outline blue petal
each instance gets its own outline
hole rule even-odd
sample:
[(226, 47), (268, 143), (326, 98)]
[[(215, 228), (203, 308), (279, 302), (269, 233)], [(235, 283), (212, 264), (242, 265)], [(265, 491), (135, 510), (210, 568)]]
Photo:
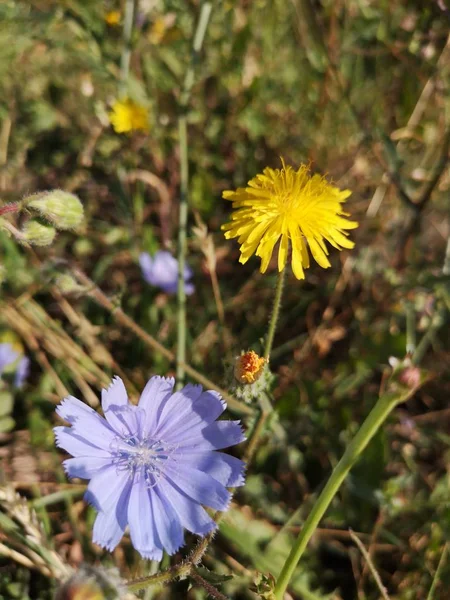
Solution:
[(142, 423), (145, 417), (145, 412), (134, 405), (128, 404), (124, 406), (111, 405), (109, 409), (105, 411), (105, 415), (111, 427), (122, 437), (133, 435), (140, 435)]
[(162, 545), (156, 531), (156, 527), (153, 516), (151, 500), (149, 494), (149, 489), (142, 477), (138, 476), (135, 480), (132, 486), (128, 507), (128, 517), (131, 540), (134, 548), (145, 558), (161, 561), (162, 557)]
[(193, 412), (196, 401), (201, 396), (203, 389), (201, 385), (188, 384), (181, 390), (175, 393), (170, 397), (162, 408), (159, 415), (157, 435), (164, 437), (165, 432), (172, 429), (175, 424), (182, 423), (186, 424), (186, 418), (190, 422), (194, 417), (194, 422), (200, 423), (202, 419), (198, 417), (195, 412)]
[(150, 489), (150, 494), (152, 499), (153, 511), (153, 517), (159, 537), (164, 548), (169, 555), (174, 554), (184, 542), (184, 536), (182, 527), (178, 519), (177, 515), (172, 506), (160, 492), (157, 486)]
[(144, 279), (150, 283), (151, 283), (148, 279), (149, 275), (151, 272), (153, 265), (153, 261), (149, 254), (145, 252), (142, 252), (139, 257), (139, 261)]
[(77, 477), (83, 479), (90, 479), (102, 469), (110, 464), (111, 460), (110, 457), (86, 456), (68, 459), (63, 462), (64, 468), (68, 476), (71, 478)]
[(117, 439), (117, 432), (111, 429), (106, 420), (95, 412), (92, 415), (88, 414), (78, 417), (73, 424), (72, 427), (73, 434), (86, 439), (93, 445), (106, 451), (110, 451), (114, 443)]
[(93, 530), (93, 542), (106, 549), (112, 552), (119, 543), (123, 536), (126, 525), (123, 528), (118, 521), (116, 515), (112, 512), (109, 513), (99, 512), (95, 520)]
[(201, 505), (187, 496), (174, 482), (170, 482), (162, 478), (158, 483), (158, 487), (173, 507), (182, 526), (191, 532), (202, 536), (214, 529), (217, 525)]
[(153, 272), (153, 277), (156, 285), (162, 286), (176, 284), (178, 275), (178, 264), (176, 259), (167, 251), (159, 251), (154, 255)]
[(222, 449), (239, 443), (246, 440), (239, 421), (231, 421), (225, 420), (212, 423), (205, 427), (194, 427), (183, 432), (173, 433), (163, 441), (176, 445), (178, 450), (185, 451), (189, 450), (197, 452)]
[(23, 356), (20, 360), (18, 365), (17, 365), (14, 382), (14, 386), (17, 388), (21, 388), (29, 374), (29, 370), (30, 362), (29, 357)]
[(203, 428), (217, 419), (225, 409), (226, 405), (217, 392), (209, 391), (198, 394), (200, 386), (194, 386), (188, 385), (172, 396), (173, 397), (167, 402), (158, 430), (158, 434), (163, 439), (171, 439), (175, 437), (185, 437), (188, 430), (194, 427), (198, 427)]
[[(148, 284), (161, 288), (165, 292), (169, 294), (175, 293), (177, 289), (178, 271), (178, 264), (176, 259), (167, 251), (162, 250), (157, 252), (152, 259), (148, 253), (142, 253), (139, 258), (141, 268), (143, 277)], [(190, 295), (194, 290), (194, 286), (187, 282), (192, 276), (192, 271), (186, 264), (184, 272), (185, 288), (186, 294)]]
[(96, 414), (94, 410), (83, 402), (72, 396), (68, 396), (62, 400), (61, 404), (57, 405), (56, 411), (59, 416), (66, 421), (72, 424), (76, 421), (77, 418)]
[(56, 445), (75, 457), (80, 457), (93, 456), (101, 458), (106, 458), (110, 457), (110, 453), (94, 445), (84, 437), (74, 433), (72, 428), (68, 427), (59, 426), (54, 428), (54, 432), (56, 441)]
[(176, 452), (173, 456), (174, 460), (182, 465), (186, 464), (191, 467), (208, 474), (220, 483), (226, 487), (237, 487), (243, 485), (245, 480), (244, 477), (245, 463), (236, 457), (220, 452), (185, 453), (181, 452)]
[(131, 484), (132, 478), (127, 470), (119, 470), (116, 466), (111, 465), (98, 472), (91, 480), (87, 488), (85, 495), (86, 502), (90, 503), (98, 510), (107, 513), (111, 512), (119, 502), (124, 489), (129, 489)]
[(226, 408), (226, 404), (219, 393), (212, 390), (209, 390), (202, 393), (201, 395), (194, 405), (194, 410), (202, 419), (206, 423), (212, 423), (223, 413)]
[(145, 411), (144, 423), (142, 425), (143, 431), (143, 435), (153, 434), (156, 428), (160, 413), (163, 409), (165, 404), (169, 399), (172, 393), (175, 382), (173, 378), (167, 378), (156, 376), (150, 379), (146, 385), (141, 395), (138, 406)]
[(131, 481), (129, 480), (127, 485), (121, 489), (120, 493), (112, 507), (108, 510), (100, 511), (94, 524), (93, 533), (93, 542), (111, 551), (118, 545), (124, 533), (127, 523), (128, 504), (131, 488)]
[(194, 284), (186, 282), (185, 285), (185, 292), (188, 296), (193, 294), (195, 290)]
[(226, 510), (231, 499), (231, 495), (225, 487), (209, 475), (183, 464), (181, 468), (177, 468), (176, 464), (171, 461), (166, 468), (165, 473), (170, 480), (183, 490), (185, 494), (200, 504), (208, 506), (216, 510)]
[(126, 390), (122, 379), (116, 376), (112, 380), (110, 386), (106, 389), (102, 389), (102, 408), (105, 413), (111, 405), (119, 406), (123, 406), (128, 404), (128, 398)]
[(11, 344), (7, 343), (0, 343), (0, 376), (5, 367), (15, 362), (19, 355), (13, 348)]

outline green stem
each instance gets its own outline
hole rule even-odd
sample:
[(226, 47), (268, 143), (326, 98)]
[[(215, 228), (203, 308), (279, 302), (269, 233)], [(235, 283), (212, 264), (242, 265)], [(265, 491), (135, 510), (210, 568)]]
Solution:
[(281, 306), (281, 301), (286, 269), (283, 269), (278, 275), (277, 285), (272, 313), (265, 345), (264, 358), (268, 360), (271, 352), (278, 319)]
[(187, 69), (180, 98), (180, 114), (178, 122), (180, 160), (180, 195), (178, 237), (178, 252), (177, 256), (178, 264), (177, 309), (177, 364), (176, 375), (178, 388), (184, 384), (185, 372), (184, 366), (186, 355), (186, 298), (184, 274), (186, 265), (187, 243), (187, 232), (189, 184), (188, 142), (187, 121), (187, 114), (195, 72), (195, 67), (198, 61), (210, 18), (212, 7), (212, 2), (203, 2), (200, 15), (194, 36), (190, 63)]
[(406, 400), (417, 390), (414, 388), (395, 393), (387, 393), (379, 397), (377, 402), (334, 469), (328, 482), (315, 503), (286, 561), (277, 580), (274, 592), (276, 600), (282, 600), (286, 589), (293, 575), (299, 561), (309, 541), (326, 511), (349, 472), (361, 455), (363, 451), (397, 404)]
[(439, 582), (441, 573), (446, 559), (448, 548), (448, 543), (446, 543), (442, 552), (437, 569), (434, 576), (433, 581), (428, 594), (427, 600), (434, 600), (434, 593)]
[[(251, 461), (256, 451), (259, 439), (263, 432), (268, 418), (272, 410), (272, 405), (269, 398), (266, 393), (262, 393), (259, 398), (261, 410), (252, 432), (244, 459), (248, 463)], [(278, 277), (272, 313), (265, 345), (264, 358), (268, 361), (270, 356), (279, 315), (285, 276), (285, 269), (278, 273)]]
[(177, 299), (178, 306), (177, 311), (177, 352), (176, 356), (177, 362), (176, 374), (177, 386), (182, 386), (184, 382), (185, 371), (182, 365), (186, 359), (186, 299), (184, 275), (186, 263), (187, 243), (187, 235), (186, 235), (188, 212), (188, 181), (189, 177), (188, 166), (187, 129), (186, 114), (180, 116), (178, 125), (179, 133), (180, 157), (180, 194), (179, 217), (178, 242), (178, 276)]
[(133, 28), (135, 4), (135, 0), (126, 0), (123, 31), (123, 48), (121, 58), (121, 66), (119, 88), (119, 97), (123, 97), (127, 95), (127, 88), (130, 64), (131, 56), (131, 41)]

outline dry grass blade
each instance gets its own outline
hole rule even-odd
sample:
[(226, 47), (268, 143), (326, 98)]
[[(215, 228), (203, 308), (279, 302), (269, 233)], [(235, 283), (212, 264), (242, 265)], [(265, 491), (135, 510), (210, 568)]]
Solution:
[(3, 485), (0, 489), (0, 527), (2, 531), (3, 542), (0, 546), (0, 553), (25, 566), (30, 564), (44, 575), (53, 577), (58, 580), (63, 580), (70, 574), (71, 568), (63, 562), (59, 555), (52, 549), (48, 545), (35, 513), (29, 506), (26, 500), (16, 493), (13, 487)]
[(371, 572), (375, 582), (384, 600), (390, 600), (390, 599), (378, 573), (369, 554), (361, 541), (354, 533), (355, 532), (350, 531), (350, 536), (359, 549), (365, 560)]

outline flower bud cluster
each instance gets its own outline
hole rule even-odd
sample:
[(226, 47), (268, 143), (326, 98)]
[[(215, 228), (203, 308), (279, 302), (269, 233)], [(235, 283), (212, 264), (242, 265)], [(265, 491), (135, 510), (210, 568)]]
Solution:
[(25, 212), (30, 218), (26, 220), (21, 230), (19, 230), (4, 218), (0, 220), (0, 229), (4, 229), (14, 236), (20, 243), (38, 246), (50, 246), (55, 238), (57, 230), (69, 230), (77, 228), (82, 222), (84, 217), (83, 205), (76, 195), (62, 190), (52, 190), (37, 193), (27, 197), (20, 201), (4, 207), (0, 214)]
[(80, 225), (84, 216), (83, 206), (78, 197), (71, 193), (60, 190), (54, 190), (52, 191), (41, 192), (24, 199), (23, 204), (28, 210), (37, 212), (43, 218), (47, 220), (59, 230), (68, 230), (73, 229)]

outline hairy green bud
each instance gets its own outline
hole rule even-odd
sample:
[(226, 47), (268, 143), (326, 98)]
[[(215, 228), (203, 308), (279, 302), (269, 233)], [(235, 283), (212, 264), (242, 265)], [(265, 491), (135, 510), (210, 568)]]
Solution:
[(80, 285), (70, 274), (66, 273), (58, 276), (55, 281), (56, 286), (58, 287), (63, 294), (81, 294), (87, 290), (86, 286)]
[(49, 221), (57, 228), (63, 230), (73, 229), (80, 225), (83, 219), (84, 215), (83, 205), (77, 196), (68, 192), (61, 190), (54, 190), (52, 191), (42, 192), (34, 194), (23, 201), (24, 205), (29, 209), (37, 211), (43, 217)]
[(31, 245), (42, 246), (49, 246), (53, 241), (57, 231), (50, 225), (43, 223), (38, 219), (30, 219), (25, 224), (21, 232), (22, 234), (21, 240)]

